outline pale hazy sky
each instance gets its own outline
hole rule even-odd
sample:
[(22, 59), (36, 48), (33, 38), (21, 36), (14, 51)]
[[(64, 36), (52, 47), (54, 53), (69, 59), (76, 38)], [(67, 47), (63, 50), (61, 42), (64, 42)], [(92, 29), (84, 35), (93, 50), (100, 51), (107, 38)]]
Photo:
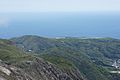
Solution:
[(120, 0), (0, 0), (0, 12), (70, 12), (68, 11), (72, 12), (87, 11), (120, 11)]

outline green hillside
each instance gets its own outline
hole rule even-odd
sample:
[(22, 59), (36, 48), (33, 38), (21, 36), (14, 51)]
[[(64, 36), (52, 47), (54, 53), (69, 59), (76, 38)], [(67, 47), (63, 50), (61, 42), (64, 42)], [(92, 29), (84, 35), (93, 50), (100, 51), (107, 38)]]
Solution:
[(5, 40), (1, 39), (0, 42), (0, 59), (7, 62), (12, 63), (17, 63), (21, 61), (26, 60), (32, 59), (31, 55), (29, 55), (25, 54), (14, 46), (13, 47), (13, 42), (9, 41), (10, 40)]
[[(14, 42), (8, 41), (10, 40), (0, 39), (0, 80), (85, 80), (79, 71), (75, 70), (77, 68), (73, 68), (71, 69), (75, 71), (66, 72), (62, 67), (61, 69), (57, 67), (58, 66), (52, 64), (52, 63), (44, 61), (44, 60), (38, 57), (33, 55), (34, 54), (29, 54), (26, 52), (24, 52), (14, 46)], [(65, 64), (66, 66), (66, 62), (67, 63), (71, 65), (71, 63), (64, 61), (63, 61)], [(69, 65), (68, 66), (69, 68)]]
[(28, 35), (30, 36), (26, 36), (10, 39), (14, 42), (15, 42), (17, 47), (28, 53), (33, 54), (31, 53), (36, 53), (35, 55), (43, 58), (47, 61), (52, 63), (56, 65), (61, 69), (68, 71), (68, 72), (74, 68), (79, 70), (83, 76), (84, 76), (89, 80), (111, 80), (117, 80), (115, 79), (114, 79), (112, 74), (109, 73), (110, 70), (115, 70), (115, 68), (111, 66), (113, 64), (114, 60), (116, 60), (120, 58), (120, 40), (111, 38), (85, 38), (87, 39), (79, 38), (71, 38), (73, 37), (61, 38), (57, 39), (53, 38), (45, 38), (37, 36), (32, 36)]

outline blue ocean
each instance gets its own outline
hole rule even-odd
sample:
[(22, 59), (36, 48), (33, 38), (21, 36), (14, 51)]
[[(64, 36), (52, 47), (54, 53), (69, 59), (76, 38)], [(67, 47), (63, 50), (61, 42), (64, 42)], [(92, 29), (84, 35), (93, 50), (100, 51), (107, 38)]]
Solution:
[[(1, 21), (0, 28), (0, 38), (7, 38), (19, 36), (26, 35), (37, 35), (47, 37), (63, 37), (67, 36), (76, 37), (107, 37), (120, 38), (120, 14), (112, 13), (49, 13), (45, 12), (47, 13), (1, 13), (0, 16)], [(4, 25), (1, 23), (4, 22)], [(5, 21), (2, 21), (3, 20)]]

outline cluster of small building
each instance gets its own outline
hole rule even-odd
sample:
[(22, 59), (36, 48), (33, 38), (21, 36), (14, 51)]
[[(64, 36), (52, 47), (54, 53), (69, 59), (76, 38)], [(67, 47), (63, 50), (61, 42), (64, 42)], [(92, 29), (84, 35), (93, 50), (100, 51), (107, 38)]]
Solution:
[(119, 67), (120, 69), (120, 59), (117, 60), (116, 59), (112, 65), (114, 67), (118, 69)]

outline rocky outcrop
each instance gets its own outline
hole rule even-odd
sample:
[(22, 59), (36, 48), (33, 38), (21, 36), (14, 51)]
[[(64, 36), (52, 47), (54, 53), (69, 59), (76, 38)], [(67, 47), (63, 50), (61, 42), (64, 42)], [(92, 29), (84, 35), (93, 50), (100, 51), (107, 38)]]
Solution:
[[(2, 61), (0, 63), (0, 80), (84, 80), (80, 77), (75, 77), (78, 75), (74, 75), (76, 74), (71, 72), (69, 73), (70, 72), (65, 72), (60, 70), (54, 65), (50, 63), (46, 62), (43, 60), (39, 58), (35, 58), (35, 60), (31, 61), (23, 61), (19, 64), (15, 66), (6, 64)], [(81, 74), (76, 73), (79, 75)]]

